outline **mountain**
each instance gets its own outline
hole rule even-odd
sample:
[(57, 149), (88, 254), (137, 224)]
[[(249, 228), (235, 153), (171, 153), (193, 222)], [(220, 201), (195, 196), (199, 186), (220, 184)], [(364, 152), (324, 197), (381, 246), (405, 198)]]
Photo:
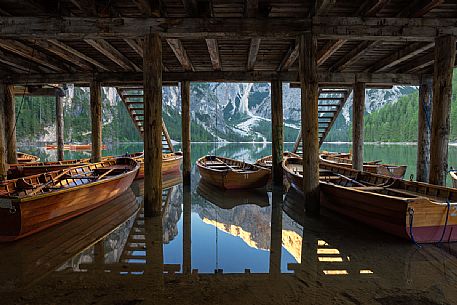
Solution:
[[(206, 142), (215, 140), (236, 142), (245, 141), (271, 141), (271, 114), (270, 83), (191, 83), (191, 116), (192, 140)], [(18, 141), (22, 143), (39, 141), (52, 142), (55, 137), (55, 97), (42, 97), (16, 96), (16, 104)], [(115, 89), (104, 87), (102, 94), (103, 116), (103, 141), (107, 143), (119, 141), (142, 141)], [(89, 89), (69, 86), (64, 103), (65, 139), (69, 142), (90, 142), (90, 118)], [(300, 89), (290, 88), (288, 84), (283, 84), (283, 102), (285, 129), (285, 141), (291, 142), (295, 141), (300, 125)], [(181, 138), (181, 112), (180, 89), (176, 87), (163, 87), (163, 116), (171, 137), (178, 142)], [(401, 97), (416, 91), (414, 87), (397, 87), (384, 90), (367, 89), (366, 103), (367, 115), (386, 105), (394, 104)], [(348, 141), (349, 137), (352, 97), (350, 97), (327, 140), (336, 141)]]

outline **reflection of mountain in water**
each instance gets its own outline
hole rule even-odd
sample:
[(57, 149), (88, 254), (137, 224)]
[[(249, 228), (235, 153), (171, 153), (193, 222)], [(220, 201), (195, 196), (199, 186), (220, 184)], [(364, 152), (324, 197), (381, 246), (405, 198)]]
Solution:
[(168, 197), (164, 199), (169, 201), (165, 202), (163, 206), (163, 221), (162, 219), (163, 227), (163, 241), (166, 245), (173, 240), (178, 234), (178, 228), (177, 224), (181, 217), (182, 213), (182, 186), (176, 186), (169, 189)]

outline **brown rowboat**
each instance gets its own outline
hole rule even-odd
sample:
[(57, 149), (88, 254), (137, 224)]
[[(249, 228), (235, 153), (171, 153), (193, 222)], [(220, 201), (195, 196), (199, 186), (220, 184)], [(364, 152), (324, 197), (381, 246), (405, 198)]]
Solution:
[[(272, 155), (270, 155), (258, 159), (256, 160), (255, 165), (261, 166), (267, 168), (271, 170), (272, 168)], [(293, 157), (301, 157), (297, 154), (292, 152), (284, 152), (283, 155), (283, 159)]]
[(86, 164), (90, 162), (90, 159), (78, 159), (76, 160), (53, 161), (49, 162), (34, 162), (15, 164), (9, 164), (8, 175), (8, 179), (16, 179), (22, 177), (30, 176), (48, 172), (56, 171), (69, 168), (70, 167), (78, 166)]
[(19, 163), (38, 162), (40, 159), (39, 157), (29, 154), (21, 152), (16, 152), (18, 163)]
[(216, 156), (205, 156), (199, 159), (198, 159), (196, 163), (203, 181), (223, 189), (247, 189), (264, 187), (268, 181), (271, 170), (255, 165), (232, 159)]
[[(65, 144), (64, 146), (64, 150), (68, 150), (73, 151), (83, 150), (87, 151), (92, 149), (92, 145), (90, 144)], [(46, 145), (46, 149), (49, 150), (55, 150), (57, 149), (57, 145)], [(102, 150), (104, 150), (108, 147), (106, 145), (102, 145)]]
[[(170, 174), (172, 173), (179, 172), (183, 157), (181, 153), (178, 152), (174, 153), (162, 153), (162, 175)], [(136, 179), (144, 179), (144, 153), (138, 152), (139, 153), (127, 154), (124, 156), (132, 158), (140, 164), (140, 168)]]
[(119, 158), (71, 168), (65, 170), (52, 172), (13, 180), (8, 180), (0, 184), (0, 241), (8, 241), (15, 240), (34, 233), (81, 214), (104, 204), (118, 196), (128, 189), (138, 172), (139, 164), (131, 158)]

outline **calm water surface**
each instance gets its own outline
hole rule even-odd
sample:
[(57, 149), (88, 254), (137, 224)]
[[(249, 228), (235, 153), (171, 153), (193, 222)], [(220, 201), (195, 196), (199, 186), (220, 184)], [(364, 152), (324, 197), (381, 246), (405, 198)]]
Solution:
[[(446, 289), (455, 286), (457, 275), (457, 251), (452, 245), (436, 246), (428, 245), (420, 249), (410, 243), (363, 226), (324, 210), (318, 219), (304, 216), (300, 195), (292, 191), (283, 194), (281, 190), (266, 191), (224, 192), (201, 183), (195, 165), (192, 170), (192, 183), (190, 188), (184, 188), (175, 177), (164, 178), (162, 217), (145, 218), (141, 207), (144, 189), (142, 180), (135, 182), (129, 191), (109, 204), (62, 224), (15, 243), (0, 244), (0, 282), (4, 283), (0, 291), (16, 289), (40, 283), (43, 278), (61, 275), (71, 277), (100, 272), (114, 276), (141, 276), (145, 274), (220, 274), (237, 273), (248, 277), (255, 274), (294, 276), (299, 280), (307, 277), (321, 285), (347, 279), (374, 291), (381, 288), (426, 291), (433, 285), (441, 285), (446, 301), (450, 298)], [(212, 144), (192, 144), (192, 162), (204, 154), (217, 154), (251, 162), (270, 153), (271, 144), (231, 143), (217, 147)], [(365, 145), (365, 159), (408, 165), (408, 175), (415, 172), (416, 147), (395, 145)], [(109, 147), (103, 155), (118, 155), (142, 150), (141, 143)], [(22, 146), (23, 151), (39, 155), (42, 160), (55, 160), (55, 152)], [(325, 145), (321, 148), (332, 151), (348, 151), (349, 145)], [(66, 152), (66, 158), (89, 157), (85, 152)], [(450, 147), (450, 164), (457, 163), (456, 148)], [(292, 147), (291, 143), (286, 145), (286, 150)]]

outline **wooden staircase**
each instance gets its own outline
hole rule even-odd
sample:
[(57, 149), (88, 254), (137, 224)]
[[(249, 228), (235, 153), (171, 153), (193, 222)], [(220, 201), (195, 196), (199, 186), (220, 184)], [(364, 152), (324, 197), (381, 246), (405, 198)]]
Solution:
[[(117, 92), (121, 98), (134, 124), (143, 138), (144, 134), (144, 113), (143, 86), (123, 86), (121, 87), (116, 87)], [(174, 152), (174, 149), (166, 127), (162, 120), (162, 153), (169, 153)]]
[[(319, 89), (318, 108), (319, 147), (321, 146), (341, 111), (352, 91), (352, 89)], [(302, 154), (302, 143), (301, 132), (299, 132), (293, 150), (294, 153)]]

